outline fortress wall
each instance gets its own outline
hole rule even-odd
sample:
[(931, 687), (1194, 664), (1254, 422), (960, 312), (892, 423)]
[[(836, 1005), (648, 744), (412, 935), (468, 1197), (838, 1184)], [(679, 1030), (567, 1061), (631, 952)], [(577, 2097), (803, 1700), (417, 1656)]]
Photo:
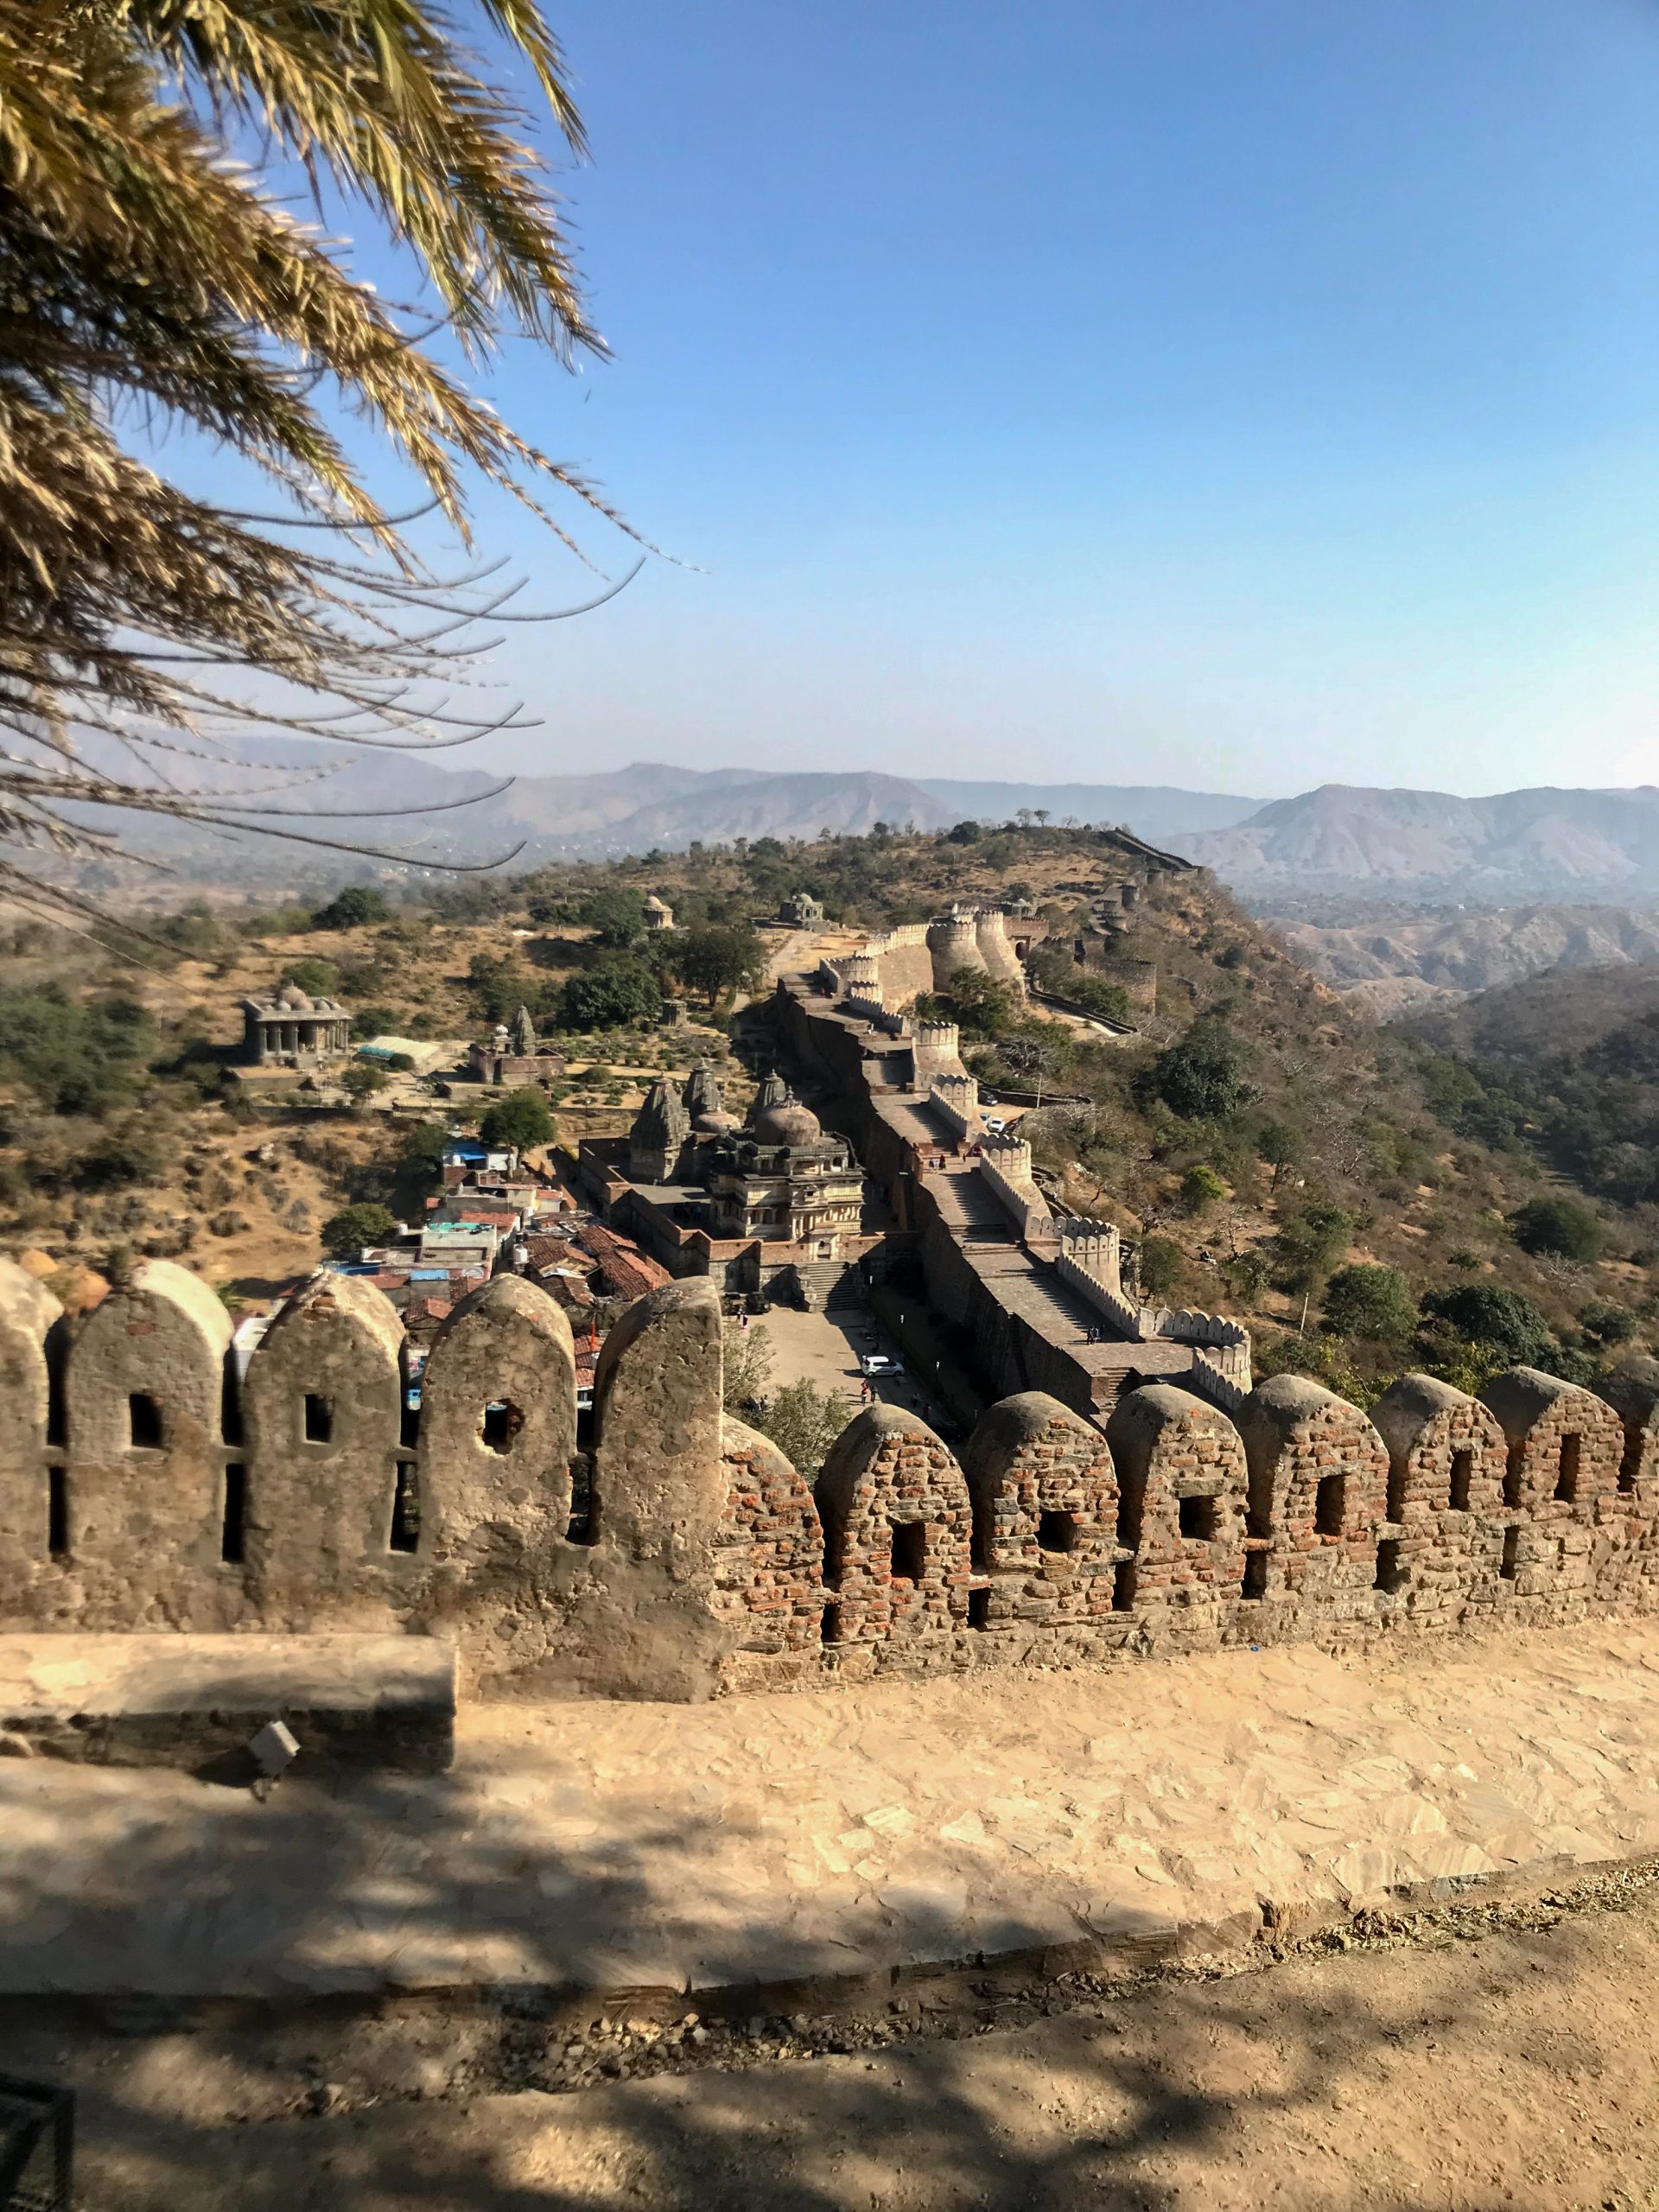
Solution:
[(1218, 1642), (1242, 1596), (1247, 1554), (1248, 1465), (1241, 1435), (1225, 1415), (1181, 1389), (1154, 1383), (1122, 1398), (1106, 1427), (1122, 1495), (1116, 1534), (1127, 1556), (1116, 1592), (1119, 1609), (1163, 1615), (1163, 1625), (1192, 1648)]
[(1026, 987), (1025, 974), (1007, 935), (1006, 918), (1001, 910), (982, 910), (976, 921), (976, 944), (985, 968), (994, 978), (1007, 983), (1023, 997)]
[(940, 1440), (914, 1415), (879, 1403), (861, 1413), (831, 1446), (814, 1489), (824, 1535), (825, 1641), (830, 1643), (905, 1643), (948, 1632), (967, 1618), (972, 1512), (963, 1472)]
[(1051, 1396), (1034, 1390), (1003, 1400), (980, 1421), (963, 1457), (973, 1513), (973, 1566), (982, 1587), (970, 1596), (970, 1617), (987, 1628), (1014, 1621), (1048, 1625), (1058, 1620), (1096, 1620), (1112, 1611), (1120, 1494), (1112, 1454), (1101, 1433)]
[(909, 925), (908, 931), (892, 933), (903, 940), (887, 949), (876, 950), (877, 940), (871, 940), (885, 1005), (899, 1010), (911, 1004), (918, 995), (931, 992), (934, 988), (934, 964), (927, 949), (925, 930), (919, 925)]
[[(387, 1301), (357, 1279), (321, 1275), (278, 1317), (236, 1392), (226, 1387), (228, 1325), (218, 1299), (178, 1268), (153, 1262), (110, 1294), (70, 1348), (57, 1407), (45, 1345), (60, 1325), (51, 1301), (0, 1264), (0, 1629), (257, 1633), (388, 1629), (453, 1641), (467, 1694), (495, 1698), (597, 1694), (683, 1700), (870, 1673), (1103, 1663), (1138, 1654), (1299, 1640), (1335, 1649), (1507, 1618), (1554, 1630), (1596, 1611), (1631, 1613), (1655, 1605), (1652, 1438), (1659, 1377), (1635, 1361), (1599, 1396), (1527, 1369), (1495, 1379), (1478, 1402), (1426, 1376), (1403, 1377), (1367, 1415), (1303, 1378), (1273, 1377), (1228, 1415), (1189, 1392), (1154, 1382), (1121, 1398), (1105, 1430), (1038, 1382), (1041, 1338), (1007, 1313), (987, 1352), (1019, 1388), (988, 1412), (957, 1459), (920, 1420), (884, 1406), (858, 1414), (832, 1448), (814, 1491), (771, 1442), (722, 1413), (720, 1300), (708, 1281), (677, 1281), (631, 1306), (607, 1339), (598, 1378), (590, 1511), (571, 1518), (575, 1429), (569, 1327), (556, 1306), (522, 1280), (499, 1277), (457, 1306), (429, 1357), (417, 1435), (405, 1423), (403, 1339)], [(974, 1324), (996, 1303), (952, 1246)]]
[(1557, 1618), (1581, 1615), (1591, 1601), (1605, 1554), (1610, 1549), (1622, 1569), (1638, 1536), (1634, 1516), (1619, 1486), (1626, 1440), (1623, 1425), (1611, 1406), (1592, 1394), (1535, 1370), (1520, 1367), (1494, 1379), (1479, 1395), (1503, 1431), (1507, 1448), (1502, 1499), (1506, 1519), (1506, 1555), (1499, 1573), (1513, 1585), (1513, 1603), (1522, 1611), (1542, 1609)]
[(931, 957), (929, 989), (942, 993), (949, 991), (952, 976), (962, 971), (986, 974), (986, 963), (979, 948), (976, 919), (971, 914), (938, 920), (927, 926), (926, 944)]

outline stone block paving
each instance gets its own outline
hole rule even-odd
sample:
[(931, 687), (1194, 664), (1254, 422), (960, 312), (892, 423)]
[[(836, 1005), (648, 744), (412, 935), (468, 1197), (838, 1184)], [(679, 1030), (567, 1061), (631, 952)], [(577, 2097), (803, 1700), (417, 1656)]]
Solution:
[(1301, 1649), (1236, 1652), (1117, 1669), (887, 1682), (688, 1707), (601, 1702), (467, 1709), (449, 1775), (283, 1782), (268, 1803), (173, 1772), (92, 1770), (41, 1758), (0, 1760), (0, 1992), (272, 1995), (532, 1984), (627, 1991), (840, 1976), (1104, 1939), (1136, 1958), (1230, 1948), (1250, 1939), (1266, 1910), (1289, 1928), (1332, 1920), (1392, 1892), (1557, 1872), (1659, 1852), (1659, 1624), (1584, 1627), (1573, 1647), (1514, 1633), (1349, 1662)]

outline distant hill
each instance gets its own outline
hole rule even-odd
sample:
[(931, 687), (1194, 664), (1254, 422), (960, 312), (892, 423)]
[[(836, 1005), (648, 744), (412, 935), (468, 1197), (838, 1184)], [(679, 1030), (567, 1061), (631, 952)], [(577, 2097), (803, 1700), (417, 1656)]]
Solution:
[(1414, 1012), (1395, 1025), (1439, 1049), (1486, 1059), (1533, 1064), (1551, 1057), (1582, 1055), (1627, 1026), (1659, 1018), (1659, 967), (1626, 964), (1579, 970), (1557, 969), (1534, 975), (1459, 1001)]
[(1491, 904), (1540, 899), (1637, 901), (1659, 898), (1659, 787), (1613, 790), (1541, 788), (1469, 799), (1429, 791), (1330, 785), (1268, 804), (1243, 823), (1198, 833), (1186, 841), (1187, 855), (1210, 867), (1259, 909), (1287, 893), (1374, 892)]
[[(485, 859), (523, 843), (522, 866), (560, 859), (607, 858), (767, 837), (811, 842), (823, 834), (866, 835), (879, 823), (938, 830), (967, 817), (1000, 823), (1025, 809), (1090, 824), (1124, 823), (1153, 843), (1180, 845), (1189, 832), (1255, 813), (1256, 800), (1161, 787), (916, 781), (867, 770), (790, 772), (739, 768), (699, 770), (646, 762), (585, 775), (518, 776), (507, 790), (462, 806), (500, 779), (420, 753), (357, 755), (290, 746), (264, 747), (252, 765), (213, 772), (218, 788), (258, 791), (257, 804), (286, 809), (293, 829), (345, 841), (355, 837), (427, 862)], [(175, 823), (162, 816), (120, 822), (103, 817), (129, 844), (191, 874), (294, 878), (338, 871), (338, 865), (297, 845)], [(271, 791), (272, 769), (296, 771), (322, 778)], [(373, 810), (389, 804), (432, 810), (377, 822)], [(355, 819), (334, 819), (355, 805), (365, 810)], [(311, 817), (302, 810), (310, 803), (328, 811)]]
[(1620, 907), (1534, 906), (1344, 927), (1283, 924), (1280, 931), (1291, 950), (1322, 980), (1379, 1020), (1484, 991), (1548, 970), (1659, 963), (1659, 912)]

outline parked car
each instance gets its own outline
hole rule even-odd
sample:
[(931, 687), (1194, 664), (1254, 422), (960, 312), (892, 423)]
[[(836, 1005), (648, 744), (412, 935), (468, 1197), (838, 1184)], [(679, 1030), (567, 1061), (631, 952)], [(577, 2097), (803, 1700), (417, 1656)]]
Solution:
[(1004, 1134), (1007, 1126), (1005, 1117), (990, 1114), (982, 1117), (982, 1124), (987, 1132), (995, 1135)]
[(868, 1352), (861, 1356), (859, 1363), (861, 1374), (868, 1379), (890, 1379), (902, 1376), (905, 1371), (902, 1361), (894, 1356), (881, 1352)]

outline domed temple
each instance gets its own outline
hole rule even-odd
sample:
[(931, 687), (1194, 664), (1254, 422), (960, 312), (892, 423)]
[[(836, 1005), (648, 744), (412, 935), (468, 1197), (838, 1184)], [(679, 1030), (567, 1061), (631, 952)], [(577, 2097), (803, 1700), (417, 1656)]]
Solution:
[(712, 1198), (715, 1230), (721, 1236), (779, 1239), (810, 1246), (815, 1259), (837, 1258), (842, 1236), (858, 1234), (862, 1208), (862, 1172), (845, 1139), (824, 1132), (812, 1110), (786, 1093), (757, 1112), (744, 1128), (717, 1136), (706, 1148), (702, 1173)]
[(336, 1000), (308, 995), (296, 982), (285, 978), (269, 1001), (248, 997), (242, 1001), (245, 1022), (244, 1052), (249, 1062), (260, 1066), (313, 1065), (346, 1055), (351, 1050), (351, 1012)]
[(847, 1140), (824, 1129), (812, 1109), (794, 1097), (775, 1071), (765, 1076), (742, 1126), (726, 1110), (719, 1084), (708, 1066), (698, 1066), (682, 1086), (664, 1077), (653, 1083), (626, 1138), (584, 1140), (577, 1156), (578, 1179), (598, 1212), (677, 1275), (711, 1274), (733, 1294), (772, 1288), (810, 1306), (827, 1297), (844, 1268), (877, 1241), (864, 1230), (864, 1173)]

